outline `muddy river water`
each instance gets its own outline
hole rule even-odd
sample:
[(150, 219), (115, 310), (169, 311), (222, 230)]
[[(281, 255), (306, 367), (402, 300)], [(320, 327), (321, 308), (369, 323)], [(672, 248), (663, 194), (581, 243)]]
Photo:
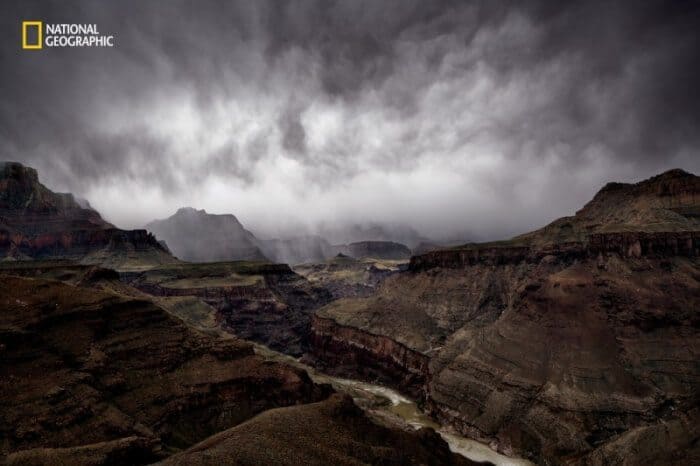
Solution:
[(459, 435), (449, 428), (438, 424), (419, 409), (416, 403), (391, 388), (360, 381), (335, 377), (324, 374), (290, 356), (279, 353), (256, 343), (255, 348), (257, 353), (269, 359), (280, 361), (306, 370), (315, 382), (331, 384), (337, 391), (350, 394), (355, 400), (356, 404), (370, 413), (376, 413), (387, 419), (396, 418), (397, 422), (409, 425), (416, 429), (423, 427), (430, 427), (436, 430), (449, 445), (452, 451), (474, 461), (487, 461), (499, 466), (517, 466), (534, 465), (529, 461), (518, 458), (508, 457), (493, 450), (487, 445)]

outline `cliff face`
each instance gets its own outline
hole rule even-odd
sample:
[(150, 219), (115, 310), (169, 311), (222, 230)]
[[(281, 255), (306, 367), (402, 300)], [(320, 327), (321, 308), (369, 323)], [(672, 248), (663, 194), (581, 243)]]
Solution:
[(383, 335), (375, 335), (350, 326), (342, 326), (332, 319), (314, 316), (311, 325), (311, 337), (310, 346), (314, 351), (306, 356), (306, 360), (322, 369), (326, 373), (344, 377), (353, 377), (359, 374), (366, 379), (377, 380), (383, 383), (401, 388), (416, 398), (422, 397), (426, 392), (428, 377), (428, 369), (429, 357)]
[(72, 194), (54, 193), (40, 183), (36, 170), (17, 163), (3, 162), (0, 166), (0, 258), (15, 259), (33, 259), (64, 258), (125, 268), (136, 266), (174, 262), (167, 250), (151, 235), (144, 230), (127, 231), (118, 229), (102, 219), (98, 212), (76, 200)]
[(88, 205), (84, 207), (70, 193), (54, 193), (41, 184), (36, 170), (14, 162), (0, 162), (0, 214), (4, 221), (16, 220), (18, 216), (22, 218), (23, 223), (27, 224), (28, 233), (36, 233), (52, 229), (52, 223), (70, 220), (77, 221), (99, 228), (109, 228), (114, 227), (101, 218), (99, 214)]
[(160, 458), (174, 449), (185, 448), (216, 432), (233, 426), (268, 408), (318, 400), (327, 396), (327, 390), (313, 384), (306, 373), (282, 364), (267, 362), (255, 355), (250, 345), (237, 339), (213, 339), (191, 330), (149, 301), (130, 299), (92, 289), (67, 285), (59, 282), (4, 276), (0, 293), (0, 455), (12, 454), (9, 460), (12, 464), (55, 464), (62, 459), (72, 464), (143, 464)]
[[(339, 363), (350, 373), (357, 357), (356, 374), (377, 378), (364, 367), (368, 361), (385, 361), (391, 342), (429, 359), (428, 367), (412, 386), (435, 416), (468, 435), (497, 443), (503, 452), (516, 452), (544, 464), (687, 464), (700, 460), (699, 360), (700, 352), (700, 230), (695, 225), (698, 177), (674, 171), (635, 185), (609, 185), (577, 215), (556, 221), (548, 227), (510, 241), (439, 250), (412, 258), (409, 271), (389, 276), (371, 297), (335, 301), (317, 312), (322, 321), (314, 321), (312, 355), (327, 365)], [(375, 364), (372, 368), (405, 390), (415, 366), (407, 358), (403, 364)]]
[(588, 235), (586, 241), (557, 243), (544, 246), (520, 246), (516, 244), (488, 245), (472, 245), (459, 248), (433, 251), (410, 258), (409, 270), (416, 272), (423, 271), (438, 267), (443, 268), (462, 269), (478, 264), (500, 265), (505, 264), (516, 264), (521, 262), (538, 263), (549, 255), (555, 260), (571, 261), (577, 259), (583, 260), (597, 257), (602, 254), (616, 254), (622, 257), (664, 257), (679, 256), (692, 257), (700, 255), (700, 230), (694, 231), (653, 232), (635, 231), (608, 233), (595, 233)]
[[(619, 442), (619, 447), (632, 462), (671, 460), (677, 452), (662, 445), (657, 446), (656, 459), (637, 456), (637, 444), (625, 444), (624, 436), (636, 430), (652, 432), (667, 422), (691, 425), (697, 421), (696, 400), (699, 371), (695, 363), (700, 347), (699, 321), (695, 311), (700, 305), (697, 259), (625, 259), (613, 255), (600, 259), (581, 261), (571, 264), (539, 264), (530, 268), (495, 320), (485, 324), (467, 323), (448, 339), (445, 346), (431, 361), (430, 407), (439, 418), (451, 421), (463, 432), (486, 438), (496, 438), (502, 449), (533, 453), (536, 460), (556, 463), (565, 458), (590, 464), (592, 456), (602, 455), (608, 442)], [(692, 428), (673, 438), (676, 445), (683, 445), (682, 452), (693, 448), (698, 432)], [(479, 270), (467, 271), (467, 279)]]

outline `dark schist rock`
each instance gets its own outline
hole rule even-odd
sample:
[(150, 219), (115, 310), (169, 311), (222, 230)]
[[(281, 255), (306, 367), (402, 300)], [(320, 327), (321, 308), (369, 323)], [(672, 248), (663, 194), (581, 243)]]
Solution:
[[(700, 365), (700, 266), (698, 218), (690, 214), (700, 207), (700, 178), (676, 169), (640, 183), (608, 185), (574, 216), (560, 219), (539, 230), (502, 242), (466, 245), (413, 257), (408, 271), (388, 276), (372, 296), (339, 300), (320, 308), (312, 326), (311, 352), (307, 359), (324, 367), (341, 367), (344, 374), (383, 380), (416, 393), (435, 417), (462, 433), (497, 445), (500, 451), (526, 457), (542, 464), (693, 464), (700, 461)], [(422, 376), (411, 384), (407, 378), (418, 369)], [(407, 356), (387, 358), (388, 354)]]
[(77, 200), (72, 194), (53, 192), (40, 183), (36, 170), (14, 162), (2, 162), (0, 166), (0, 258), (11, 259), (42, 259), (63, 258), (123, 267), (174, 262), (175, 260), (155, 238), (144, 230), (124, 231), (103, 220), (98, 212), (91, 208), (86, 202)]
[(314, 384), (305, 372), (279, 363), (268, 362), (255, 354), (250, 344), (234, 338), (216, 339), (192, 330), (149, 301), (127, 298), (90, 288), (72, 286), (56, 281), (1, 276), (0, 294), (0, 455), (9, 455), (9, 464), (58, 464), (68, 457), (70, 464), (144, 464), (191, 445), (217, 432), (235, 425), (269, 408), (316, 401), (326, 397), (330, 389)]

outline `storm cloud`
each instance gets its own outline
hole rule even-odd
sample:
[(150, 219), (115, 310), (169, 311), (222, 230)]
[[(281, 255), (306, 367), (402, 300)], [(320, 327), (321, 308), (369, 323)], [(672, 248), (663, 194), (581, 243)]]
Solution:
[[(266, 237), (317, 230), (319, 226), (377, 222), (409, 226), (430, 237), (468, 232), (478, 238), (502, 237), (522, 232), (578, 209), (605, 181), (635, 181), (674, 167), (700, 172), (700, 74), (699, 3), (687, 1), (572, 2), (440, 1), (175, 1), (161, 2), (121, 1), (3, 2), (0, 8), (0, 160), (15, 160), (36, 167), (47, 186), (86, 197), (105, 217), (123, 227), (138, 227), (188, 204), (211, 212), (235, 214), (246, 226)], [(115, 48), (21, 50), (21, 20), (97, 24), (101, 33), (115, 35)]]

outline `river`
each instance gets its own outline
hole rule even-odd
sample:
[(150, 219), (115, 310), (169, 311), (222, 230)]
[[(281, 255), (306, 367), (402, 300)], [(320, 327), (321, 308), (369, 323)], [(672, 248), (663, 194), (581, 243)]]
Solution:
[(395, 418), (397, 422), (407, 424), (416, 429), (423, 427), (430, 427), (436, 430), (448, 444), (452, 451), (474, 461), (487, 461), (499, 466), (533, 466), (531, 462), (524, 459), (508, 457), (493, 450), (486, 444), (458, 435), (450, 428), (438, 424), (418, 408), (416, 403), (395, 390), (382, 386), (361, 381), (335, 377), (324, 374), (292, 357), (272, 350), (262, 345), (255, 344), (255, 352), (266, 358), (289, 364), (306, 370), (315, 382), (331, 384), (337, 391), (350, 394), (354, 399), (357, 405), (366, 410), (370, 414), (379, 414), (384, 418)]

